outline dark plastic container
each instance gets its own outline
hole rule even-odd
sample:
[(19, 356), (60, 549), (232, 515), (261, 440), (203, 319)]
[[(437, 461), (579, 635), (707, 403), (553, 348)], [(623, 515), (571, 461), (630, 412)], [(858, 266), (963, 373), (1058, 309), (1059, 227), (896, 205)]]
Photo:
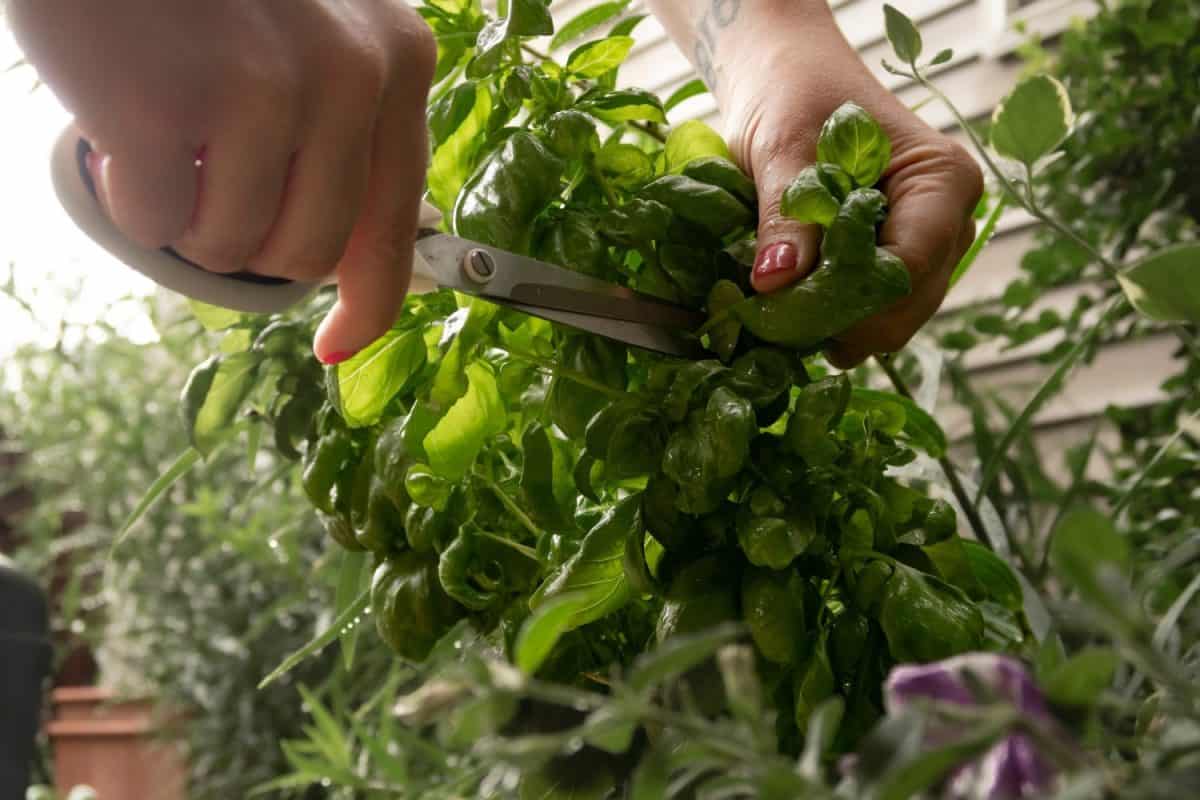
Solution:
[(30, 766), (34, 755), (42, 701), (42, 690), (51, 662), (47, 606), (44, 594), (34, 582), (11, 567), (0, 556), (0, 798), (23, 798), (28, 784)]

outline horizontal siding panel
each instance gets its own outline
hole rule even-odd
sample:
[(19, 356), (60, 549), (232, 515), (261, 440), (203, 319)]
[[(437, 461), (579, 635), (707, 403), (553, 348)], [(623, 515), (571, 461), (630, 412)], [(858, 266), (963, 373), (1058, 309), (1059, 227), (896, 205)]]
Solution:
[[(1021, 64), (1016, 59), (994, 60), (976, 57), (969, 61), (938, 75), (937, 84), (940, 90), (947, 95), (965, 118), (973, 119), (987, 115), (1013, 86), (1021, 71)], [(928, 102), (918, 112), (919, 116), (936, 129), (947, 129), (955, 123), (953, 115), (940, 102)], [(927, 98), (927, 93), (920, 85), (910, 84), (897, 90), (896, 95), (902, 102), (911, 107)]]
[[(1035, 417), (1037, 425), (1052, 425), (1071, 420), (1095, 417), (1110, 405), (1141, 407), (1152, 405), (1165, 399), (1159, 385), (1179, 368), (1172, 355), (1177, 345), (1176, 339), (1167, 333), (1109, 345), (1099, 352), (1092, 363), (1076, 369), (1061, 393), (1051, 399)], [(1026, 361), (993, 369), (975, 371), (972, 381), (977, 391), (996, 394), (1017, 409), (1023, 406), (1054, 368), (1034, 361)], [(937, 418), (952, 440), (970, 434), (969, 416), (965, 410), (953, 404), (949, 387), (944, 385)]]
[(941, 309), (943, 314), (960, 310), (969, 306), (997, 298), (1011, 281), (1021, 275), (1020, 259), (1033, 245), (1037, 227), (1029, 222), (1019, 219), (1007, 230), (1000, 230), (980, 252), (975, 262), (967, 273), (949, 293)]
[[(1098, 481), (1108, 481), (1112, 475), (1111, 465), (1102, 455), (1105, 450), (1116, 450), (1120, 444), (1120, 434), (1112, 424), (1100, 418), (1093, 417), (1034, 427), (1034, 442), (1041, 456), (1042, 467), (1048, 477), (1065, 489), (1071, 481), (1071, 470), (1066, 462), (1066, 451), (1091, 437), (1095, 436), (1096, 448), (1088, 465), (1087, 478)], [(950, 446), (950, 456), (956, 464), (969, 470), (969, 474), (976, 478), (981, 467), (974, 449), (967, 440), (961, 439)]]
[[(858, 0), (835, 9), (835, 18), (849, 42), (857, 49), (877, 44), (885, 39), (883, 3), (878, 0)], [(937, 18), (949, 11), (965, 7), (975, 8), (978, 0), (898, 0), (894, 5), (917, 23), (927, 41), (931, 40), (931, 36), (925, 36), (925, 31), (937, 23)]]

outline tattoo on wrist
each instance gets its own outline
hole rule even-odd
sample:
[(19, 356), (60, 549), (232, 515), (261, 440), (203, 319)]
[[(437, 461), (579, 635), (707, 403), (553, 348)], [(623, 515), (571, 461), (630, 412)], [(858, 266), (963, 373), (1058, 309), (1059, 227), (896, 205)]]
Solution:
[(738, 17), (743, 0), (705, 0), (705, 6), (697, 26), (697, 36), (693, 51), (694, 62), (702, 78), (710, 90), (715, 90), (718, 78), (715, 57), (719, 32), (729, 27)]

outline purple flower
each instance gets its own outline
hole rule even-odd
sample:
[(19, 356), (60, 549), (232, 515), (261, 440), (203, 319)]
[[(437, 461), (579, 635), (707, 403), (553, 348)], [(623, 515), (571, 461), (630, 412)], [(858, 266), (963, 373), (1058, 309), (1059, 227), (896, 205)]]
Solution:
[[(885, 704), (889, 713), (895, 713), (919, 700), (934, 700), (951, 704), (969, 706), (989, 702), (1008, 703), (1027, 716), (1053, 724), (1044, 696), (1022, 664), (1013, 658), (989, 653), (971, 653), (930, 664), (897, 666), (889, 675), (884, 688)], [(945, 784), (945, 796), (951, 798), (985, 798), (989, 800), (1041, 797), (1050, 789), (1055, 777), (1054, 769), (1025, 733), (1012, 733), (975, 760), (958, 768)], [(941, 725), (927, 734), (930, 745), (935, 746), (953, 741), (965, 732), (957, 725)]]

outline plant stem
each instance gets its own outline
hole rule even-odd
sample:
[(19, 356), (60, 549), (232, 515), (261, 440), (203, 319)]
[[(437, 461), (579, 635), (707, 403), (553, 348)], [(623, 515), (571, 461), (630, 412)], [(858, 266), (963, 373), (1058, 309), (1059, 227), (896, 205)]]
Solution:
[[(956, 499), (966, 515), (978, 541), (990, 550), (994, 549), (978, 511), (962, 483), (956, 467), (947, 454), (940, 456), (937, 460)], [(912, 402), (914, 397), (903, 378), (895, 368), (889, 357), (876, 356), (875, 359), (889, 379), (897, 393)]]
[[(647, 123), (636, 121), (631, 121), (625, 124), (627, 124), (661, 143), (665, 143), (666, 139), (665, 135), (653, 125)], [(548, 61), (552, 60), (549, 55), (538, 50), (522, 42), (521, 49), (528, 54), (542, 61)], [(595, 84), (590, 81), (584, 80), (579, 80), (580, 84), (586, 88), (592, 88)]]
[(624, 398), (626, 393), (599, 382), (582, 373), (549, 362), (544, 358), (511, 350), (507, 350), (511, 358), (531, 364), (544, 372), (571, 380), (594, 390), (612, 399), (617, 400)]
[[(1026, 197), (1022, 195), (1015, 185), (999, 168), (992, 158), (988, 150), (951, 100), (915, 68), (911, 76), (939, 99), (952, 114), (962, 130), (966, 133), (976, 151), (993, 176), (1018, 204), (1037, 220), (1080, 247), (1094, 259), (1111, 279), (1118, 280), (1120, 267), (1072, 229), (1050, 215), (1041, 208), (1034, 195), (1032, 166), (1026, 163)], [(1184, 326), (1178, 323), (1169, 323), (1168, 327), (1188, 349), (1193, 358), (1200, 360), (1200, 347)]]
[(1170, 449), (1186, 432), (1188, 425), (1200, 419), (1200, 409), (1190, 414), (1185, 421), (1181, 422), (1176, 430), (1161, 446), (1150, 460), (1140, 471), (1133, 482), (1123, 494), (1117, 504), (1113, 507), (1111, 514), (1114, 519), (1118, 517), (1148, 476)]
[[(492, 491), (506, 508), (534, 537), (540, 537), (543, 533), (536, 525), (494, 479), (477, 471), (473, 474)], [(541, 561), (535, 550), (526, 546), (501, 537), (496, 537), (486, 533), (484, 534), (513, 547), (528, 557), (536, 561)]]

